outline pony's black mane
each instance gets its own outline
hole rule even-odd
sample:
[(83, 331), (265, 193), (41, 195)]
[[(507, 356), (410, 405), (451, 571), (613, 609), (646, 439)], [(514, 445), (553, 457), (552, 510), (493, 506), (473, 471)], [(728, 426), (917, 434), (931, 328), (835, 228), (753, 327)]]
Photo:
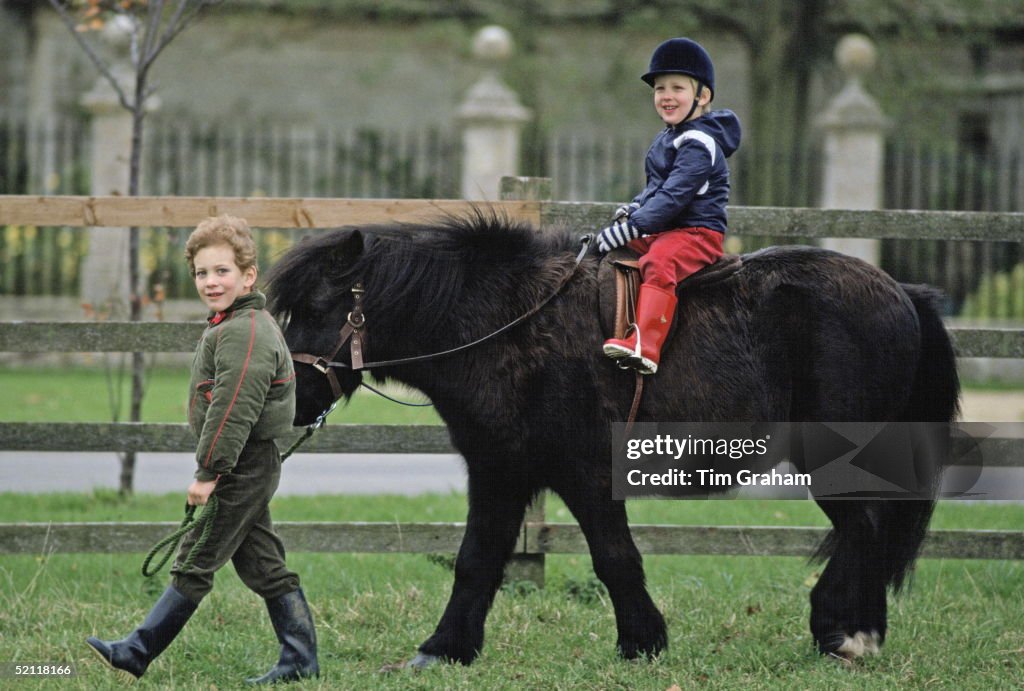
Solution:
[(532, 272), (541, 272), (554, 256), (570, 257), (576, 242), (569, 231), (539, 231), (528, 223), (512, 220), (499, 214), (478, 209), (465, 216), (448, 216), (428, 224), (401, 223), (342, 228), (303, 239), (279, 260), (268, 274), (269, 309), (276, 314), (324, 314), (359, 281), (369, 288), (363, 301), (368, 315), (384, 310), (392, 313), (414, 295), (420, 312), (451, 314), (459, 296), (467, 289), (501, 293), (495, 303), (507, 302), (510, 295), (529, 293), (530, 287), (523, 285), (522, 276)]

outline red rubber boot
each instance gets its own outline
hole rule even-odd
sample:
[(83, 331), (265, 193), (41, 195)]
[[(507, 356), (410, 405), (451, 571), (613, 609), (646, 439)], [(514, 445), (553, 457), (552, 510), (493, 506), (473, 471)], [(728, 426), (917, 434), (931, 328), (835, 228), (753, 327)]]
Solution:
[(677, 302), (676, 294), (649, 284), (641, 284), (636, 309), (636, 323), (632, 325), (625, 339), (609, 339), (604, 343), (603, 350), (605, 355), (618, 361), (620, 367), (635, 369), (644, 374), (652, 374), (657, 371), (661, 350), (670, 329)]

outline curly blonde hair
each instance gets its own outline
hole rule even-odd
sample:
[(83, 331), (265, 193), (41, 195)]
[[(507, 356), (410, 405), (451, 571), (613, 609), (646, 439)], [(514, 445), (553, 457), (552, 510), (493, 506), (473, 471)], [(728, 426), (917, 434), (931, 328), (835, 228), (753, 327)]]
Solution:
[(229, 245), (233, 250), (236, 264), (243, 272), (250, 268), (257, 268), (257, 255), (256, 246), (249, 225), (245, 219), (225, 214), (214, 217), (209, 217), (201, 221), (187, 239), (184, 254), (189, 266), (190, 273), (195, 274), (194, 260), (197, 253), (204, 248), (217, 245)]

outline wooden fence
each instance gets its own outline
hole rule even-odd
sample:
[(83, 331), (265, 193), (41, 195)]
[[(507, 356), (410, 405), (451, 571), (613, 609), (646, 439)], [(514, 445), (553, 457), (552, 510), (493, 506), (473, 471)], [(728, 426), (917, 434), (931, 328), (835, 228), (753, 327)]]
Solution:
[[(52, 197), (0, 196), (0, 224), (65, 225), (75, 227), (190, 227), (207, 214), (230, 213), (246, 217), (253, 226), (269, 228), (318, 228), (399, 220), (423, 220), (471, 209), (469, 203), (451, 200), (395, 200), (161, 197)], [(1024, 241), (1024, 213), (819, 210), (737, 206), (730, 211), (735, 233), (797, 237), (870, 237)], [(0, 322), (0, 350), (16, 352), (118, 351), (174, 352), (191, 350), (205, 325), (198, 323), (54, 323)], [(0, 449), (35, 451), (114, 451), (189, 452), (195, 444), (185, 424), (115, 423), (6, 423), (0, 423)], [(279, 532), (292, 550), (323, 552), (457, 552), (465, 526), (459, 523), (278, 523)], [(633, 533), (641, 550), (647, 554), (807, 555), (824, 534), (825, 529), (794, 527), (727, 527), (633, 525)], [(0, 554), (35, 554), (51, 552), (142, 552), (176, 525), (171, 523), (0, 523)], [(446, 430), (435, 426), (328, 425), (303, 450), (316, 453), (451, 453)], [(506, 200), (493, 205), (508, 216), (543, 226), (598, 227), (611, 215), (615, 204), (542, 201), (541, 186), (506, 180)], [(545, 554), (586, 552), (585, 541), (576, 525), (547, 523), (542, 504), (529, 512), (515, 551), (530, 578), (542, 582)], [(1013, 531), (932, 531), (922, 552), (927, 557), (1024, 559), (1024, 534)], [(952, 329), (958, 354), (964, 357), (1024, 358), (1024, 329)], [(986, 466), (1024, 466), (1024, 439), (992, 439), (983, 450)]]
[[(462, 151), (458, 128), (398, 130), (296, 126), (264, 121), (235, 121), (217, 124), (169, 118), (157, 113), (147, 120), (141, 179), (146, 195), (293, 196), (364, 198), (442, 198), (458, 194)], [(1024, 211), (1024, 152), (1013, 147), (981, 152), (950, 143), (939, 145), (906, 140), (908, 136), (895, 131), (886, 144), (883, 207), (893, 209)], [(1019, 244), (985, 240), (971, 242), (884, 240), (879, 265), (900, 281), (928, 283), (943, 288), (953, 312), (969, 319), (1020, 318), (1024, 313), (1024, 253)], [(552, 177), (553, 195), (562, 200), (627, 200), (644, 186), (642, 161), (650, 142), (649, 137), (607, 132), (540, 132), (529, 128), (521, 150), (524, 173)], [(91, 128), (79, 117), (56, 117), (27, 123), (0, 119), (0, 194), (77, 194), (89, 191)], [(77, 296), (86, 244), (76, 229), (60, 226), (12, 225), (0, 230), (0, 295)], [(761, 152), (741, 147), (731, 160), (731, 198), (734, 203), (796, 207), (818, 204), (824, 154), (813, 136), (793, 150)], [(143, 233), (142, 250), (152, 291), (172, 299), (190, 296), (191, 287), (180, 256), (187, 233), (156, 226)], [(776, 237), (729, 234), (745, 251), (780, 242)], [(279, 243), (273, 231), (259, 241), (263, 252)]]

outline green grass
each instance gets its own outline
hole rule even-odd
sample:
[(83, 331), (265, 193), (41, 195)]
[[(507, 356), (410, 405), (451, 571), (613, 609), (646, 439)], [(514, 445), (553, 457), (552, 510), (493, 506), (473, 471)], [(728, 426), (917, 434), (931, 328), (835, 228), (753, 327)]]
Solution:
[[(90, 493), (54, 493), (31, 495), (0, 493), (0, 522), (137, 521), (175, 521), (181, 519), (182, 493), (142, 494), (122, 497), (114, 490), (96, 490)], [(467, 507), (465, 494), (453, 492), (446, 494), (425, 494), (416, 496), (350, 495), (278, 496), (271, 505), (276, 521), (465, 521)], [(636, 499), (626, 505), (632, 523), (676, 525), (738, 525), (827, 526), (829, 522), (813, 502), (804, 500), (744, 500), (698, 501)], [(1004, 502), (977, 503), (946, 501), (939, 504), (931, 525), (937, 529), (961, 529), (1024, 530), (1024, 504)], [(570, 513), (558, 496), (547, 495), (546, 516), (549, 522), (574, 522)]]
[[(645, 560), (650, 591), (669, 622), (670, 649), (655, 662), (625, 662), (614, 656), (615, 620), (606, 592), (595, 582), (587, 555), (557, 555), (547, 559), (547, 585), (541, 592), (519, 587), (499, 594), (489, 618), (485, 651), (472, 667), (442, 666), (418, 674), (378, 672), (383, 665), (407, 660), (435, 626), (450, 591), (452, 574), (444, 565), (423, 555), (289, 554), (289, 565), (300, 574), (317, 619), (323, 677), (291, 688), (356, 689), (666, 689), (672, 686), (718, 689), (1019, 688), (1024, 682), (1024, 659), (1019, 620), (1024, 608), (1024, 574), (1018, 562), (921, 560), (910, 592), (891, 600), (889, 640), (882, 655), (847, 667), (816, 656), (807, 627), (809, 589), (817, 568), (798, 558), (649, 556)], [(49, 556), (3, 556), (0, 563), (0, 662), (74, 662), (79, 676), (59, 684), (60, 689), (115, 689), (121, 685), (83, 648), (86, 635), (122, 636), (141, 620), (166, 581), (138, 576), (141, 555), (62, 554)], [(229, 565), (218, 575), (216, 587), (179, 639), (150, 669), (141, 688), (237, 688), (245, 677), (263, 672), (274, 661), (277, 648), (262, 605), (240, 582)], [(111, 491), (90, 494), (0, 495), (0, 522), (60, 520), (174, 520), (181, 514), (180, 494), (121, 498)], [(464, 519), (466, 498), (458, 494), (411, 497), (284, 497), (273, 500), (275, 520), (324, 520), (443, 521)], [(662, 523), (823, 525), (825, 520), (810, 501), (650, 501), (629, 503), (633, 522)], [(935, 527), (1024, 529), (1024, 506), (1005, 504), (976, 505), (950, 502), (939, 506)], [(548, 502), (549, 521), (570, 521), (557, 498)], [(2, 680), (1, 688), (36, 688), (49, 682)]]
[[(42, 368), (24, 368), (10, 369), (4, 372), (4, 396), (0, 398), (0, 420), (15, 422), (109, 422), (112, 418), (111, 398), (123, 401), (120, 419), (125, 421), (130, 389), (130, 376), (126, 374), (118, 387), (101, 367), (73, 367), (64, 369)], [(158, 367), (148, 371), (142, 418), (146, 422), (185, 422), (189, 379), (188, 369), (184, 367)], [(328, 419), (334, 423), (389, 424), (441, 424), (433, 408), (413, 408), (397, 405), (361, 388), (350, 405), (338, 408)], [(400, 390), (392, 393), (403, 400), (424, 401), (421, 393)]]

